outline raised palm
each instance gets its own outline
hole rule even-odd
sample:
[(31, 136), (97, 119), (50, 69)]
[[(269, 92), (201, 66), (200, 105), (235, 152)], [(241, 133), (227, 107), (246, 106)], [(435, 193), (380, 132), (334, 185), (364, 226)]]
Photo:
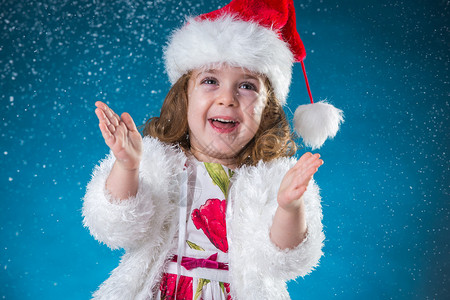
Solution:
[(317, 153), (313, 155), (313, 154), (309, 152), (304, 154), (294, 166), (286, 174), (281, 183), (278, 194), (278, 203), (280, 207), (286, 210), (296, 209), (300, 206), (302, 202), (301, 198), (306, 190), (310, 180), (317, 171), (319, 167), (323, 164), (323, 161)]
[(99, 125), (103, 138), (115, 156), (119, 164), (126, 170), (138, 169), (142, 154), (142, 136), (138, 131), (134, 122), (130, 115), (127, 113), (123, 113), (120, 117), (110, 108), (104, 103), (98, 100), (95, 104), (97, 108), (95, 112), (99, 120)]

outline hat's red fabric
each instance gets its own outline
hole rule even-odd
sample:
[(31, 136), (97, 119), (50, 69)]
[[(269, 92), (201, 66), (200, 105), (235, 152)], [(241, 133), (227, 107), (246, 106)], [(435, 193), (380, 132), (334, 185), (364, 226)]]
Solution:
[(256, 22), (260, 25), (277, 32), (280, 38), (288, 44), (296, 62), (302, 61), (306, 55), (305, 49), (296, 28), (296, 21), (295, 10), (293, 0), (232, 0), (229, 4), (220, 9), (198, 16), (198, 19), (203, 20), (205, 19), (214, 20), (224, 15), (232, 15), (244, 21)]

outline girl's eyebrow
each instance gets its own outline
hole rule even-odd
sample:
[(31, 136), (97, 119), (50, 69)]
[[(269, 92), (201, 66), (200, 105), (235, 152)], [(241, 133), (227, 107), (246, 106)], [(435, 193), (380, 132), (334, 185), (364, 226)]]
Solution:
[(244, 77), (246, 79), (253, 79), (257, 81), (259, 81), (259, 77), (258, 77), (254, 75), (249, 74), (245, 74)]
[(216, 70), (212, 69), (208, 69), (203, 71), (202, 71), (197, 74), (196, 78), (197, 78), (202, 75), (206, 73), (216, 74), (217, 73)]

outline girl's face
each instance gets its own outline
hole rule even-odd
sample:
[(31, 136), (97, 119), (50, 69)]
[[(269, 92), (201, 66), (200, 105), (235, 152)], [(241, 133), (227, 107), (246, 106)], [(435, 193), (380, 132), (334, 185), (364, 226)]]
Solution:
[(188, 84), (188, 117), (189, 135), (192, 154), (201, 161), (210, 162), (218, 162), (230, 167), (235, 167), (235, 157), (255, 135), (259, 127), (262, 113), (267, 101), (267, 90), (260, 75), (239, 67), (232, 67), (225, 65), (211, 69), (194, 70)]

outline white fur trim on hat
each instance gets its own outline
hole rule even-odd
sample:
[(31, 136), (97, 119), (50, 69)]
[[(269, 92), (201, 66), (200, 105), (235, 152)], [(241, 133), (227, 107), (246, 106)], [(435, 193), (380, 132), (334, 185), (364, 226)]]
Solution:
[(333, 138), (339, 129), (340, 125), (344, 120), (342, 110), (338, 109), (325, 101), (320, 101), (313, 104), (300, 105), (296, 110), (294, 114), (294, 127), (296, 131), (302, 138), (305, 145), (316, 149), (320, 148), (328, 137)]
[(218, 63), (225, 63), (231, 66), (243, 67), (253, 72), (266, 75), (272, 84), (276, 96), (284, 106), (288, 93), (292, 75), (293, 55), (285, 42), (278, 38), (277, 33), (255, 23), (240, 20), (236, 17), (226, 15), (215, 20), (201, 20), (189, 19), (185, 25), (173, 33), (165, 50), (164, 54), (166, 69), (172, 85), (184, 74), (191, 70)]

